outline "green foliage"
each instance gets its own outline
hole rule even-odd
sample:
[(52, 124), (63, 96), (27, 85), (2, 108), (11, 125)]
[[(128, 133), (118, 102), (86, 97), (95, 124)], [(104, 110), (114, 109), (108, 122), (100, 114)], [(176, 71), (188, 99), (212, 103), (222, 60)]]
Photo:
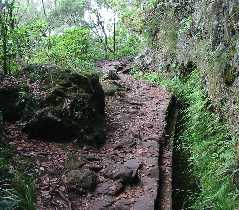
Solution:
[[(62, 34), (58, 35), (54, 35), (50, 37), (50, 48), (48, 49), (47, 47), (49, 43), (47, 38), (45, 38), (45, 43), (42, 48), (37, 51), (31, 58), (30, 63), (53, 63), (57, 65), (81, 71), (82, 72), (88, 72), (94, 70), (94, 62), (97, 60), (104, 59), (104, 49), (102, 45), (98, 39), (93, 35), (88, 27), (78, 27), (76, 28), (67, 30)], [(136, 54), (141, 45), (141, 38), (136, 34), (131, 33), (126, 29), (122, 27), (117, 29), (116, 42), (116, 53), (110, 51), (109, 58), (113, 59), (128, 56), (132, 56)], [(109, 39), (109, 45), (113, 47), (113, 38), (112, 35)]]
[[(116, 51), (115, 55), (112, 51), (109, 57), (113, 59), (125, 57), (130, 56), (135, 56), (139, 51), (142, 45), (143, 39), (140, 35), (136, 34), (138, 33), (131, 32), (122, 25), (123, 26), (121, 26), (117, 28), (116, 39)], [(113, 45), (113, 37), (110, 37), (110, 44)]]
[(50, 20), (51, 24), (53, 27), (60, 26), (67, 24), (70, 26), (72, 25), (75, 26), (80, 26), (83, 21), (82, 20), (87, 3), (87, 1), (85, 0), (60, 0), (56, 2), (56, 8), (51, 12), (50, 16)]
[(155, 0), (142, 1), (134, 0), (130, 1), (114, 0), (105, 0), (117, 13), (118, 14), (122, 24), (127, 28), (133, 31), (138, 33), (143, 34), (143, 28), (145, 23), (145, 19), (147, 15), (147, 12), (151, 11), (155, 6), (155, 3), (159, 1)]
[[(0, 43), (0, 47), (5, 50), (0, 51), (0, 56), (4, 62), (7, 73), (17, 72), (23, 66), (30, 63), (53, 63), (68, 68), (84, 72), (88, 72), (94, 70), (94, 66), (95, 60), (105, 59), (106, 57), (112, 59), (120, 58), (126, 56), (132, 56), (136, 54), (142, 42), (142, 37), (138, 32), (139, 30), (135, 28), (128, 29), (127, 26), (139, 26), (143, 24), (137, 21), (138, 16), (133, 13), (137, 10), (137, 15), (143, 13), (142, 4), (136, 1), (131, 2), (119, 1), (107, 1), (105, 0), (97, 1), (96, 5), (92, 5), (86, 0), (73, 0), (70, 1), (62, 0), (56, 2), (53, 8), (46, 11), (45, 21), (38, 15), (42, 12), (37, 12), (28, 21), (24, 13), (23, 22), (19, 21), (19, 25), (14, 21), (20, 19), (17, 13), (14, 13), (12, 18), (5, 21), (2, 28), (6, 38)], [(114, 37), (113, 31), (114, 27), (112, 20), (105, 20), (102, 16), (101, 9), (112, 8), (110, 11), (113, 13), (120, 9), (123, 11), (118, 13), (119, 20), (116, 24), (116, 33)], [(27, 13), (35, 11), (31, 3), (24, 2), (23, 6), (19, 6), (19, 11), (24, 12), (25, 9)], [(84, 20), (83, 16), (85, 11), (91, 14), (93, 20)], [(17, 10), (14, 6), (9, 11), (7, 10), (4, 18), (11, 15), (9, 12)], [(68, 29), (61, 33), (56, 32), (62, 26)], [(52, 28), (56, 29), (53, 34)], [(5, 44), (3, 47), (3, 41)]]
[(55, 35), (50, 37), (50, 47), (51, 48), (47, 49), (48, 39), (45, 40), (45, 47), (40, 49), (32, 58), (30, 62), (33, 63), (53, 63), (63, 67), (75, 69), (79, 69), (83, 71), (89, 71), (92, 67), (92, 62), (94, 59), (94, 49), (92, 45), (92, 40), (90, 36), (90, 30), (87, 28), (82, 27), (82, 28), (69, 29), (60, 35)]
[(5, 60), (4, 56), (8, 57), (7, 58), (7, 67), (9, 72), (7, 73), (13, 73), (19, 70), (21, 66), (19, 65), (27, 63), (30, 58), (36, 51), (41, 45), (43, 40), (43, 36), (45, 33), (47, 25), (45, 22), (39, 19), (35, 21), (26, 23), (15, 27), (8, 30), (5, 42), (6, 46), (5, 45), (6, 51), (4, 52), (3, 46), (4, 48), (3, 42), (4, 41), (0, 42), (0, 46), (2, 49), (0, 52), (0, 57)]
[(208, 101), (205, 96), (201, 82), (201, 78), (197, 71), (194, 71), (188, 78), (180, 79), (176, 76), (169, 79), (164, 75), (155, 73), (151, 74), (147, 74), (137, 73), (136, 76), (142, 78), (161, 84), (173, 91), (176, 95), (188, 105), (186, 110), (184, 112), (185, 119), (184, 130), (180, 137), (180, 141), (182, 141), (182, 149), (190, 154), (191, 172), (198, 180), (200, 192), (196, 198), (192, 198), (192, 209), (196, 209), (200, 210), (204, 209), (225, 210), (232, 210), (238, 208), (238, 193), (236, 187), (236, 183), (233, 182), (235, 177), (237, 164), (236, 161), (236, 139), (230, 134), (226, 125), (221, 121), (217, 115), (207, 110), (208, 105)]
[(21, 59), (25, 62), (27, 63), (30, 58), (43, 43), (43, 36), (45, 35), (47, 27), (47, 23), (40, 19), (35, 21), (34, 21), (23, 24), (14, 29), (14, 30), (11, 35), (12, 48), (12, 53), (16, 54), (19, 59)]

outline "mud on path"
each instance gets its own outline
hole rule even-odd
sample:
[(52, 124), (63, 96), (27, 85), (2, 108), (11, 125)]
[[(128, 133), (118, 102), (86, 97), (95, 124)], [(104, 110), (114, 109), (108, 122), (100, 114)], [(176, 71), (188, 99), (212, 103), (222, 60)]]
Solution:
[[(155, 209), (155, 204), (158, 194), (158, 186), (160, 178), (159, 149), (161, 144), (164, 144), (164, 133), (166, 124), (165, 120), (171, 96), (167, 91), (160, 87), (148, 84), (142, 81), (136, 81), (130, 76), (119, 72), (120, 79), (114, 82), (125, 89), (106, 99), (107, 142), (103, 147), (97, 149), (88, 147), (80, 148), (72, 143), (67, 145), (65, 144), (47, 143), (43, 141), (29, 139), (12, 125), (8, 127), (11, 144), (17, 145), (17, 151), (19, 158), (24, 156), (31, 157), (35, 160), (36, 164), (31, 167), (41, 175), (36, 183), (37, 187), (37, 208), (41, 210), (60, 209), (68, 210), (72, 209), (77, 210), (123, 209), (146, 210), (151, 210)], [(92, 192), (86, 193), (79, 192), (76, 186), (71, 186), (64, 181), (70, 169), (68, 168), (81, 170), (88, 169), (97, 175), (96, 187)], [(103, 62), (98, 64), (99, 67), (105, 70), (114, 68), (122, 63), (116, 62)], [(121, 72), (127, 70), (127, 64), (120, 69)], [(162, 164), (168, 165), (167, 159)]]

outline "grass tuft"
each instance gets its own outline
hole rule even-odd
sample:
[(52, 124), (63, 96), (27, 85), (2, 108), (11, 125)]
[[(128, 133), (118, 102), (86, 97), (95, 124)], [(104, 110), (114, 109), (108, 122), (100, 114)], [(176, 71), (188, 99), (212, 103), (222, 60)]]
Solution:
[(36, 200), (33, 178), (29, 178), (21, 168), (20, 161), (18, 166), (12, 165), (12, 161), (14, 157), (14, 149), (8, 145), (2, 144), (0, 146), (0, 209), (3, 210), (36, 210), (35, 202)]

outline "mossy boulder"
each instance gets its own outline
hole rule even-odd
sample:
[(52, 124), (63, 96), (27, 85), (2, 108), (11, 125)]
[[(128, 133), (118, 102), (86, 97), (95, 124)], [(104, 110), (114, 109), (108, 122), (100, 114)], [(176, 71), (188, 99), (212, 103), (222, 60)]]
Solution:
[(88, 169), (83, 169), (79, 170), (75, 170), (69, 171), (63, 179), (66, 184), (70, 185), (74, 188), (81, 192), (92, 192), (95, 190), (97, 183), (97, 175), (92, 171)]
[(76, 141), (80, 144), (98, 145), (103, 144), (105, 140), (104, 129), (104, 108), (105, 104), (103, 91), (99, 83), (99, 78), (95, 75), (88, 76), (88, 77), (77, 74), (62, 73), (54, 83), (54, 87), (49, 92), (42, 102), (40, 107), (36, 111), (31, 118), (25, 123), (23, 130), (28, 133), (31, 137), (48, 139), (54, 141), (61, 141), (63, 142)]
[[(24, 131), (32, 138), (41, 139), (49, 141), (66, 142), (77, 142), (83, 144), (98, 146), (104, 143), (105, 139), (104, 128), (104, 119), (105, 97), (97, 75), (84, 75), (52, 68), (44, 70), (45, 67), (34, 69), (34, 65), (29, 68), (24, 69), (22, 74), (17, 78), (7, 80), (6, 85), (0, 85), (0, 110), (2, 110), (4, 119), (11, 121), (19, 121)], [(33, 72), (41, 77), (32, 77)]]

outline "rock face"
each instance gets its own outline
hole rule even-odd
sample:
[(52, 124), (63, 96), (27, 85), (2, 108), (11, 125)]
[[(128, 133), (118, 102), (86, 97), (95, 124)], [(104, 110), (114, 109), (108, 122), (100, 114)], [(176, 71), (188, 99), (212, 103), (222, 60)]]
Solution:
[[(104, 93), (102, 89), (97, 75), (84, 76), (82, 75), (65, 71), (61, 71), (58, 69), (43, 67), (32, 70), (34, 64), (29, 67), (24, 69), (24, 75), (20, 76), (20, 81), (18, 86), (0, 87), (0, 107), (3, 111), (3, 116), (8, 120), (19, 120), (23, 126), (23, 131), (33, 138), (42, 138), (46, 140), (64, 142), (76, 141), (80, 144), (100, 145), (105, 141), (104, 128), (104, 108), (105, 104), (104, 97)], [(22, 84), (26, 84), (23, 80), (28, 81), (23, 90)], [(38, 75), (39, 79), (35, 77)]]
[[(191, 67), (200, 71), (203, 76), (203, 81), (206, 94), (212, 102), (220, 111), (226, 119), (230, 119), (231, 128), (235, 134), (239, 127), (239, 115), (237, 97), (239, 93), (238, 87), (239, 75), (239, 41), (238, 34), (239, 30), (238, 23), (238, 8), (239, 4), (238, 0), (219, 0), (215, 1), (203, 0), (187, 0), (183, 1), (166, 1), (155, 4), (154, 15), (148, 15), (146, 22), (154, 21), (158, 23), (154, 25), (148, 24), (146, 27), (150, 34), (153, 41), (154, 49), (150, 49), (151, 53), (146, 51), (143, 56), (139, 57), (142, 63), (141, 68), (145, 69), (148, 63), (143, 59), (149, 56), (156, 64), (157, 69), (170, 70), (175, 74), (182, 76), (186, 75), (191, 72)], [(164, 20), (163, 22), (157, 21), (159, 17)], [(173, 17), (169, 14), (174, 14)]]
[(153, 63), (155, 62), (154, 59), (154, 55), (151, 51), (150, 49), (147, 49), (142, 52), (135, 58), (134, 62), (136, 66), (143, 70), (148, 70), (151, 66), (152, 68)]

